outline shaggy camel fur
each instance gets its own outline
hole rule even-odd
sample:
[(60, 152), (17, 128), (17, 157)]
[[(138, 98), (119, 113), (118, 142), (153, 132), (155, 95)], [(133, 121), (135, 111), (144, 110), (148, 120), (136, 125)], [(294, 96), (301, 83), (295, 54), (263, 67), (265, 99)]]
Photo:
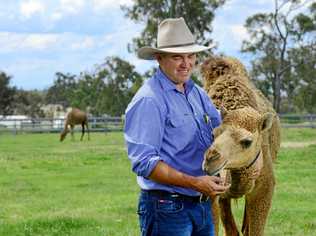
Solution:
[(82, 127), (82, 133), (81, 138), (80, 140), (82, 141), (85, 131), (85, 126), (86, 126), (88, 134), (88, 140), (90, 139), (89, 134), (88, 122), (88, 118), (86, 113), (76, 108), (72, 108), (72, 109), (67, 115), (66, 121), (65, 122), (63, 131), (61, 132), (60, 139), (61, 143), (65, 138), (66, 136), (69, 131), (69, 125), (71, 130), (72, 139), (74, 139), (74, 126), (80, 124)]
[(237, 59), (229, 58), (213, 57), (204, 62), (201, 69), (203, 77), (205, 81), (205, 89), (217, 108), (222, 110), (223, 124), (214, 130), (214, 142), (210, 148), (206, 151), (203, 164), (203, 169), (209, 174), (213, 174), (223, 165), (225, 165), (223, 174), (227, 183), (232, 184), (228, 191), (217, 198), (212, 205), (217, 234), (218, 230), (219, 216), (220, 216), (227, 236), (234, 236), (239, 235), (239, 231), (236, 225), (231, 208), (231, 199), (236, 199), (241, 197), (245, 197), (245, 203), (242, 230), (243, 235), (252, 236), (264, 236), (264, 230), (272, 200), (275, 182), (273, 170), (273, 160), (275, 160), (280, 146), (280, 127), (279, 120), (270, 103), (263, 95), (251, 82), (244, 67)]

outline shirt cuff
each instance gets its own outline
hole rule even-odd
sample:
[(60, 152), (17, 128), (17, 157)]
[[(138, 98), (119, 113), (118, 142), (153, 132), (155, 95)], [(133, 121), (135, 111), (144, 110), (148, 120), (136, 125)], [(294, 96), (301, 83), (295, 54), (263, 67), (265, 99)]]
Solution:
[(147, 170), (143, 173), (143, 177), (148, 178), (153, 170), (156, 166), (158, 162), (162, 160), (160, 156), (153, 156), (148, 160), (147, 165), (148, 166), (144, 169)]

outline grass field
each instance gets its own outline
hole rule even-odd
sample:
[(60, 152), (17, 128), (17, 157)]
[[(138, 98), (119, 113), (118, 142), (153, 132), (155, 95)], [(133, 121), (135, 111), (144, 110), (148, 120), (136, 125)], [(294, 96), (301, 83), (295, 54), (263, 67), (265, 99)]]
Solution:
[[(9, 134), (0, 134), (0, 236), (38, 236), (89, 235), (94, 236), (105, 235), (112, 236), (139, 235), (136, 211), (138, 188), (134, 175), (131, 171), (129, 162), (126, 155), (122, 133), (111, 133), (105, 134), (95, 133), (91, 135), (91, 141), (77, 141), (72, 142), (69, 137), (62, 143), (58, 143), (58, 134), (21, 134), (16, 136)], [(316, 235), (316, 144), (299, 148), (282, 148), (275, 167), (277, 180), (277, 184), (271, 214), (266, 229), (266, 235)], [(288, 129), (283, 131), (283, 140), (289, 142), (308, 142), (316, 140), (316, 130), (300, 129)], [(241, 200), (235, 210), (239, 218), (243, 210)]]

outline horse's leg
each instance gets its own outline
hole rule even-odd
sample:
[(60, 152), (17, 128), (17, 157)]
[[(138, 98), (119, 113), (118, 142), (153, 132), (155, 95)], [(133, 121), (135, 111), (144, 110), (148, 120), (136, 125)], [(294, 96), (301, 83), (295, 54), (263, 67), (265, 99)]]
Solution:
[(231, 206), (231, 199), (229, 198), (220, 198), (219, 202), (220, 206), (221, 214), (221, 219), (224, 227), (225, 233), (226, 236), (239, 236), (239, 232), (232, 213)]
[(84, 122), (81, 124), (82, 128), (82, 132), (81, 139), (80, 139), (82, 142), (85, 131), (85, 122)]
[(72, 140), (73, 142), (74, 140), (74, 125), (70, 125), (71, 132)]
[(85, 123), (86, 127), (88, 136), (88, 140), (90, 140), (89, 129), (88, 122)]

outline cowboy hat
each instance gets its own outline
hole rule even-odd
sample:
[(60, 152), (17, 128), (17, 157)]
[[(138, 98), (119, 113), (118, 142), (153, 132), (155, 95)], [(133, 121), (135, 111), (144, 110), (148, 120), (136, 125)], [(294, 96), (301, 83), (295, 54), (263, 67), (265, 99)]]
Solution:
[(205, 46), (195, 44), (195, 39), (188, 27), (183, 18), (180, 18), (172, 18), (166, 19), (161, 22), (158, 27), (157, 42), (157, 48), (148, 46), (140, 48), (137, 53), (138, 57), (142, 59), (149, 60), (153, 60), (156, 53), (195, 53), (210, 49), (215, 45)]

